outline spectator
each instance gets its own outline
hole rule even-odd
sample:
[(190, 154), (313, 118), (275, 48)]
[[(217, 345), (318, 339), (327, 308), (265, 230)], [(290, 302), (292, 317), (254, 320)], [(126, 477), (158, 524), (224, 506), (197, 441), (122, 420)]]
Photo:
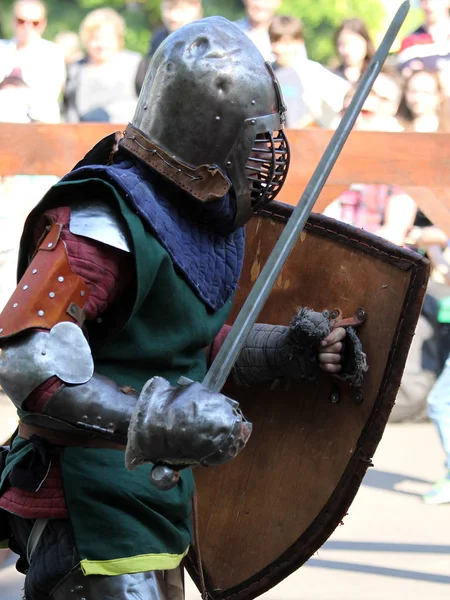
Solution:
[(150, 61), (157, 48), (168, 35), (182, 26), (202, 18), (203, 14), (202, 0), (161, 0), (161, 14), (162, 26), (152, 33), (150, 48), (146, 56), (140, 62), (136, 76), (135, 82), (137, 96), (140, 93)]
[(66, 65), (68, 65), (72, 63), (80, 60), (83, 58), (83, 54), (81, 48), (79, 36), (75, 32), (69, 31), (61, 31), (56, 35), (54, 40), (57, 45), (61, 47), (64, 57)]
[(450, 0), (421, 0), (421, 5), (425, 15), (425, 23), (402, 41), (398, 59), (398, 67), (405, 76), (415, 70), (424, 69), (443, 71), (448, 95), (450, 95), (450, 71)]
[(32, 98), (30, 89), (23, 79), (15, 75), (10, 75), (3, 80), (0, 84), (0, 122), (4, 122), (27, 123), (33, 120), (32, 116)]
[[(16, 285), (16, 267), (20, 236), (26, 216), (40, 199), (55, 182), (55, 178), (51, 176), (38, 176), (17, 175), (13, 176), (0, 176), (0, 278), (0, 310), (5, 305)], [(28, 123), (32, 120), (33, 100), (32, 91), (23, 80), (17, 76), (9, 76), (0, 83), (0, 122)]]
[[(444, 365), (448, 350), (448, 324), (439, 315), (442, 300), (449, 296), (448, 252), (446, 235), (431, 223), (419, 210), (416, 218), (415, 225), (408, 234), (407, 243), (427, 253), (433, 267), (423, 307), (410, 350), (398, 396), (391, 415), (391, 421), (419, 420), (426, 416), (428, 395), (428, 413), (436, 425), (448, 456), (449, 438), (445, 431), (450, 418), (447, 393), (450, 370), (450, 360)], [(407, 131), (426, 132), (447, 131), (447, 116), (443, 110), (446, 103), (437, 72), (424, 71), (414, 71), (406, 80), (399, 114)], [(425, 502), (436, 504), (450, 501), (448, 494), (450, 487), (444, 478), (433, 487), (423, 498)]]
[(239, 28), (247, 34), (263, 55), (264, 59), (272, 63), (276, 60), (271, 47), (269, 32), (269, 27), (277, 11), (281, 5), (281, 0), (243, 0), (246, 16), (242, 19), (236, 22)]
[(40, 0), (17, 0), (12, 4), (14, 37), (10, 40), (0, 40), (0, 81), (11, 74), (23, 79), (33, 93), (33, 113), (39, 121), (58, 122), (60, 117), (58, 101), (65, 78), (65, 70), (63, 54), (56, 44), (45, 40), (41, 37), (47, 25), (45, 4)]
[[(405, 244), (406, 237), (413, 225), (417, 210), (414, 200), (395, 185), (359, 184), (354, 184), (325, 209), (324, 214), (343, 221), (352, 225), (363, 228), (401, 246)], [(377, 79), (363, 107), (355, 125), (355, 129), (379, 131), (387, 128), (391, 131), (393, 115), (382, 114), (386, 109), (378, 91), (385, 88), (389, 76), (382, 74)], [(350, 103), (355, 87), (347, 94), (344, 104), (344, 110)], [(391, 102), (391, 108), (395, 113), (397, 107)]]
[(429, 418), (434, 422), (439, 434), (445, 454), (445, 461), (446, 475), (433, 486), (423, 497), (423, 501), (428, 504), (439, 504), (450, 503), (450, 356), (446, 362), (443, 370), (432, 389), (428, 397)]
[(291, 128), (299, 128), (313, 124), (329, 127), (342, 109), (344, 97), (349, 88), (348, 83), (332, 73), (320, 64), (307, 58), (303, 33), (303, 27), (300, 20), (290, 16), (275, 15), (269, 28), (269, 33), (272, 49), (276, 59), (275, 70), (282, 89), (284, 99), (288, 107), (287, 116), (287, 126)]
[(375, 52), (374, 46), (364, 22), (358, 18), (345, 19), (336, 32), (334, 39), (336, 52), (339, 59), (339, 65), (333, 72), (345, 79), (352, 84), (357, 83), (363, 75)]
[(436, 72), (423, 70), (413, 72), (407, 77), (404, 83), (404, 87), (398, 115), (402, 122), (405, 129), (409, 131), (422, 132), (427, 132), (448, 131), (448, 101), (444, 93), (439, 76)]
[(133, 115), (137, 100), (135, 88), (135, 75), (141, 58), (139, 54), (124, 49), (125, 21), (113, 8), (99, 8), (87, 14), (80, 26), (80, 39), (86, 51), (86, 57), (70, 65), (68, 69), (68, 77), (64, 97), (64, 115), (67, 122), (90, 121), (98, 121), (118, 123), (127, 123)]
[[(439, 330), (448, 331), (450, 319), (448, 315), (450, 290), (449, 286), (450, 275), (448, 259), (449, 249), (449, 242), (445, 233), (435, 226), (414, 227), (410, 237), (413, 244), (426, 252), (434, 267), (424, 305), (429, 305), (435, 308), (432, 315), (435, 319), (430, 320), (434, 327), (439, 345), (440, 354), (449, 345), (439, 339)], [(446, 474), (423, 497), (423, 501), (428, 504), (439, 504), (450, 503), (450, 355), (449, 355), (441, 372), (428, 396), (428, 415), (435, 425), (439, 434), (445, 455), (445, 462)], [(436, 286), (435, 281), (439, 281), (441, 285)]]

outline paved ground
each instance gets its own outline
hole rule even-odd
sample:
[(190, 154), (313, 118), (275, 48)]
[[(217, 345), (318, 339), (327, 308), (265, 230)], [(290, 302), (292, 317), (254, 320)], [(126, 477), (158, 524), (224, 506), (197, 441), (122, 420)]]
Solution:
[[(301, 569), (270, 592), (261, 597), (267, 600), (441, 600), (450, 598), (450, 505), (435, 507), (422, 504), (419, 496), (443, 473), (442, 466), (443, 454), (433, 427), (429, 424), (414, 425), (389, 425), (374, 459), (375, 467), (369, 470), (362, 487), (344, 522), (320, 551)], [(0, 569), (0, 600), (19, 600), (21, 580), (11, 564)], [(199, 595), (190, 581), (186, 600), (199, 600)]]

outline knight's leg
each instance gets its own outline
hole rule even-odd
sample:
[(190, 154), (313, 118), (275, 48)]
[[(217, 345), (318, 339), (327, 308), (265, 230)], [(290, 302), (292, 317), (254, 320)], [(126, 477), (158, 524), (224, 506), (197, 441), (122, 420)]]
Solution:
[(51, 591), (59, 581), (79, 563), (79, 558), (71, 526), (69, 520), (50, 520), (44, 523), (45, 527), (39, 528), (40, 522), (37, 523), (38, 527), (32, 528), (36, 521), (10, 515), (13, 540), (12, 548), (21, 555), (16, 568), (26, 574), (24, 590), (24, 600), (49, 600)]
[(184, 600), (184, 595), (181, 568), (169, 571), (150, 571), (142, 573), (120, 575), (116, 576), (101, 576), (97, 575), (83, 576), (81, 569), (78, 567), (68, 574), (60, 583), (56, 585), (50, 596), (51, 600), (147, 600)]

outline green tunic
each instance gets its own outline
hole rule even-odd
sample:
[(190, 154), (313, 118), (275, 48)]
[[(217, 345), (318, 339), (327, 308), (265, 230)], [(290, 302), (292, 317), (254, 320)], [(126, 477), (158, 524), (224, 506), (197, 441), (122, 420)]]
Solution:
[[(27, 227), (32, 227), (34, 217), (53, 206), (70, 204), (73, 199), (104, 198), (119, 210), (127, 223), (132, 242), (137, 285), (128, 291), (122, 303), (105, 314), (101, 322), (88, 325), (96, 372), (108, 376), (120, 385), (128, 385), (140, 390), (146, 381), (154, 375), (160, 375), (175, 384), (181, 375), (197, 381), (202, 380), (206, 371), (204, 348), (210, 344), (223, 325), (231, 307), (231, 301), (217, 312), (211, 312), (177, 271), (164, 247), (156, 240), (141, 220), (111, 184), (101, 179), (63, 183), (54, 187), (30, 216)], [(187, 552), (191, 537), (190, 513), (194, 485), (192, 471), (182, 471), (180, 482), (169, 492), (159, 491), (148, 482), (151, 465), (144, 465), (131, 472), (124, 467), (124, 453), (116, 450), (73, 447), (63, 450), (61, 458), (64, 491), (84, 574), (104, 574), (111, 575), (157, 569), (175, 569)], [(27, 441), (16, 438), (3, 478), (31, 444)], [(26, 267), (26, 255), (23, 248), (19, 271)]]

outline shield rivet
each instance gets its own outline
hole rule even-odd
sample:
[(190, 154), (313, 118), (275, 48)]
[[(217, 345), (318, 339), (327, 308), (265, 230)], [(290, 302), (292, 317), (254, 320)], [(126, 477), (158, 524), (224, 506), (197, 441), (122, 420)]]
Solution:
[(36, 274), (38, 272), (37, 269), (33, 269), (32, 274)]
[(60, 276), (59, 275), (58, 280), (59, 282), (63, 282), (64, 281), (64, 277)]
[(18, 303), (14, 303), (13, 306), (13, 308), (16, 308), (18, 305)]
[(24, 285), (23, 288), (23, 290), (27, 290), (28, 289), (28, 285)]
[(80, 294), (83, 298), (85, 295), (85, 291), (81, 291)]
[(53, 247), (53, 243), (49, 242), (51, 243), (48, 243), (48, 248), (49, 248)]
[(4, 332), (3, 331), (3, 328), (0, 328), (0, 333)]
[(43, 310), (39, 310), (37, 314), (41, 317), (45, 315), (43, 314), (45, 314)]
[(356, 404), (361, 404), (363, 401), (363, 394), (361, 392), (357, 392), (355, 396), (355, 400)]
[(55, 293), (54, 292), (50, 292), (49, 295), (50, 298), (54, 298), (55, 297)]

